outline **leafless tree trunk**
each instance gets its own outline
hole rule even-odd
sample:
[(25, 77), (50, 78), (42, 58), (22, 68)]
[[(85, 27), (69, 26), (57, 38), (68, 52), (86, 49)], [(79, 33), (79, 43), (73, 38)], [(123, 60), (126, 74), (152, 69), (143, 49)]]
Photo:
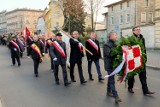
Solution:
[(86, 5), (86, 9), (90, 11), (91, 15), (91, 23), (92, 31), (96, 31), (95, 30), (96, 23), (93, 23), (97, 21), (97, 18), (99, 10), (102, 8), (102, 2), (103, 4), (104, 0), (84, 0)]

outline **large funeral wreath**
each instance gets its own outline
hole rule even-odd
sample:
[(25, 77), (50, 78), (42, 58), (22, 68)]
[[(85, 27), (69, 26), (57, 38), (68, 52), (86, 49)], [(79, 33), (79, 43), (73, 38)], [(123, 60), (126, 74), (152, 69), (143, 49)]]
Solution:
[[(123, 58), (122, 54), (123, 56), (122, 46), (126, 45), (130, 47), (135, 45), (139, 45), (141, 47), (142, 61), (142, 67), (139, 68), (134, 70), (131, 72), (129, 72), (126, 78), (127, 81), (129, 78), (134, 76), (140, 73), (141, 72), (143, 72), (142, 68), (143, 69), (146, 62), (146, 55), (145, 48), (143, 44), (141, 39), (138, 38), (133, 35), (132, 36), (122, 37), (119, 39), (120, 40), (116, 42), (117, 46), (113, 48), (112, 47), (111, 54), (113, 57), (113, 69), (114, 69), (118, 66), (119, 66), (122, 61), (122, 56)], [(119, 79), (125, 75), (126, 74), (124, 74), (125, 64), (122, 69), (118, 74), (119, 78), (120, 77)]]

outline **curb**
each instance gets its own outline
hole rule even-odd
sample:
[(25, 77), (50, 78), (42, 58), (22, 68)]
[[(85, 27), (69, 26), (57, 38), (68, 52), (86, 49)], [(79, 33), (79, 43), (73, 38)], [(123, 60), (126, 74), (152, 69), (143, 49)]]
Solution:
[(150, 65), (146, 65), (146, 67), (153, 69), (160, 70), (160, 67), (158, 67)]

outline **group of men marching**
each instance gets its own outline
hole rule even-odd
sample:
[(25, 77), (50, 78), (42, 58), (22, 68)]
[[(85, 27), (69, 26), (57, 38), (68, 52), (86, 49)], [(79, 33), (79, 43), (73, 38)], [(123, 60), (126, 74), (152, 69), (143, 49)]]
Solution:
[[(24, 39), (22, 41), (22, 37), (18, 35), (12, 35), (12, 39), (9, 44), (9, 48), (11, 49), (11, 55), (13, 66), (16, 63), (15, 58), (17, 61), (19, 67), (21, 64), (20, 59), (20, 55), (22, 58), (25, 47), (27, 47), (27, 56), (31, 56), (32, 60), (33, 58), (34, 71), (35, 77), (38, 77), (39, 75), (38, 69), (39, 65), (39, 63), (41, 63), (43, 59), (43, 56), (48, 53), (50, 57), (51, 65), (51, 69), (52, 69), (54, 73), (55, 79), (56, 84), (59, 85), (60, 83), (59, 84), (58, 70), (60, 64), (62, 68), (63, 77), (65, 86), (67, 86), (71, 83), (68, 80), (66, 66), (67, 54), (66, 50), (66, 46), (65, 42), (62, 41), (62, 34), (60, 33), (55, 34), (57, 35), (52, 35), (49, 39), (45, 40), (44, 36), (39, 36), (35, 35), (31, 37), (30, 35), (27, 39), (26, 45)], [(79, 76), (80, 82), (81, 84), (85, 84), (87, 82), (84, 77), (83, 74), (82, 64), (82, 60), (84, 56), (84, 47), (79, 38), (79, 35), (77, 31), (74, 31), (72, 34), (72, 39), (71, 37), (69, 41), (70, 45), (70, 60), (69, 58), (70, 66), (70, 74), (71, 82), (76, 82), (76, 80), (74, 74), (74, 68), (77, 63)], [(96, 40), (96, 34), (93, 32), (92, 32), (90, 37), (92, 37), (86, 41), (86, 46), (90, 53), (86, 52), (88, 63), (88, 70), (89, 78), (92, 82), (94, 80), (92, 75), (91, 68), (92, 62), (94, 62), (96, 66), (98, 76), (98, 80), (101, 82), (103, 80), (101, 72), (99, 62), (100, 57), (101, 59), (101, 54), (98, 40)], [(92, 56), (91, 54), (92, 52)]]
[[(49, 39), (45, 40), (44, 36), (40, 36), (34, 35), (33, 37), (29, 36), (27, 40), (27, 46), (26, 46), (24, 41), (23, 38), (15, 36), (13, 34), (12, 39), (9, 44), (9, 48), (11, 49), (11, 56), (13, 65), (15, 65), (16, 59), (19, 67), (21, 64), (19, 56), (23, 57), (23, 53), (25, 49), (27, 47), (27, 56), (31, 56), (33, 60), (35, 78), (39, 76), (38, 68), (43, 59), (43, 56), (48, 53), (50, 57), (51, 65), (51, 69), (53, 70), (55, 79), (55, 83), (58, 85), (60, 84), (58, 75), (59, 71), (59, 66), (61, 66), (64, 83), (64, 86), (67, 86), (71, 84), (71, 83), (72, 82), (76, 82), (76, 78), (74, 75), (74, 68), (77, 63), (79, 77), (80, 81), (81, 84), (85, 84), (87, 82), (84, 77), (83, 74), (83, 70), (82, 65), (84, 54), (84, 48), (86, 47), (86, 50), (85, 48), (88, 63), (88, 70), (89, 80), (93, 81), (94, 79), (92, 75), (92, 69), (91, 71), (92, 63), (94, 61), (96, 68), (99, 82), (102, 82), (104, 79), (101, 72), (99, 60), (101, 58), (101, 53), (100, 49), (99, 42), (96, 38), (96, 33), (92, 32), (89, 39), (85, 42), (85, 47), (84, 47), (79, 38), (79, 35), (77, 31), (72, 32), (72, 36), (69, 41), (70, 45), (70, 60), (69, 58), (70, 66), (70, 75), (71, 81), (68, 80), (67, 73), (66, 64), (67, 56), (66, 47), (66, 43), (62, 41), (62, 34), (60, 33), (55, 34), (57, 35), (52, 35)], [(113, 65), (111, 53), (111, 49), (115, 46), (116, 33), (112, 32), (109, 35), (109, 39), (107, 43), (105, 44), (103, 48), (104, 62), (105, 69), (108, 73), (108, 74), (112, 73), (113, 69)], [(115, 88), (115, 83), (114, 76), (112, 76), (108, 78), (107, 93), (107, 95), (110, 96), (114, 97), (116, 102), (121, 102), (121, 100), (118, 96), (117, 92)], [(153, 94), (155, 93), (149, 91), (147, 86), (146, 79), (146, 74), (144, 74), (142, 79), (140, 75), (140, 78), (142, 82), (142, 86), (144, 90), (144, 94)], [(132, 93), (135, 93), (132, 89), (134, 80), (134, 78), (133, 78), (129, 80), (129, 84), (128, 91)], [(135, 27), (134, 30), (138, 28)]]

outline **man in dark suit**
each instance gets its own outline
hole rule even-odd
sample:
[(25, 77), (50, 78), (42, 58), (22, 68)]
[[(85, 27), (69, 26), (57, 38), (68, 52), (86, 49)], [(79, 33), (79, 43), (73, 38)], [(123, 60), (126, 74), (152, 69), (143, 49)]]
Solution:
[(50, 53), (52, 60), (53, 58), (54, 64), (54, 73), (56, 84), (59, 85), (58, 70), (59, 70), (58, 68), (60, 64), (62, 68), (62, 69), (64, 84), (64, 86), (66, 86), (70, 85), (70, 82), (68, 82), (67, 74), (66, 65), (66, 57), (67, 59), (66, 50), (66, 46), (65, 42), (62, 41), (62, 35), (61, 33), (57, 33), (56, 36), (56, 40), (53, 42), (52, 43), (50, 47)]
[(83, 75), (82, 66), (82, 57), (84, 57), (83, 49), (82, 45), (83, 46), (81, 42), (78, 38), (79, 36), (77, 31), (74, 31), (73, 34), (73, 38), (72, 38), (69, 40), (71, 49), (70, 56), (70, 74), (71, 80), (72, 82), (76, 82), (74, 75), (74, 67), (76, 63), (78, 65), (78, 69), (80, 81), (81, 85), (82, 84), (86, 83), (87, 81), (86, 82)]
[(20, 53), (21, 51), (17, 41), (16, 35), (15, 37), (13, 34), (12, 39), (9, 43), (9, 45), (8, 45), (11, 51), (11, 55), (12, 61), (13, 66), (14, 66), (16, 62), (15, 63), (15, 59), (16, 59), (19, 67), (21, 65), (20, 58), (19, 59)]
[(36, 77), (40, 76), (38, 75), (38, 71), (39, 63), (43, 62), (42, 61), (42, 56), (41, 51), (43, 54), (43, 48), (41, 44), (38, 40), (38, 36), (36, 35), (33, 36), (33, 41), (29, 44), (28, 53), (27, 57), (28, 56), (30, 56), (30, 54), (33, 60), (34, 65), (34, 69), (35, 77)]
[[(52, 42), (55, 41), (55, 35), (52, 35), (51, 38), (50, 38), (46, 40), (45, 52), (47, 55), (47, 52), (50, 57), (51, 57), (50, 52), (50, 47)], [(53, 70), (54, 64), (53, 60), (54, 59), (50, 58), (51, 64), (51, 70)]]
[(88, 63), (88, 69), (89, 79), (93, 81), (94, 80), (92, 76), (91, 69), (92, 63), (94, 60), (94, 62), (96, 66), (98, 77), (99, 81), (104, 80), (102, 77), (102, 75), (100, 69), (99, 59), (101, 58), (101, 53), (100, 49), (99, 42), (100, 41), (96, 40), (96, 34), (93, 32), (92, 32), (90, 37), (91, 38), (87, 40), (86, 43), (86, 48), (94, 55), (89, 54), (91, 53), (86, 52)]
[[(140, 72), (139, 77), (140, 81), (142, 85), (143, 94), (146, 95), (150, 95), (155, 93), (150, 91), (149, 90), (147, 84), (146, 69), (146, 64), (144, 64), (144, 67), (142, 71)], [(133, 31), (133, 35), (141, 40), (142, 40), (144, 47), (145, 47), (145, 40), (143, 36), (144, 35), (141, 35), (140, 31), (141, 31), (139, 26), (135, 26), (132, 30)], [(134, 77), (132, 77), (128, 79), (128, 90), (130, 93), (134, 93), (133, 89), (134, 83)], [(145, 48), (145, 53), (146, 53), (146, 49)]]
[(21, 59), (23, 57), (23, 53), (25, 50), (25, 42), (22, 36), (18, 35), (19, 37), (17, 39), (19, 45), (21, 50), (20, 55)]

